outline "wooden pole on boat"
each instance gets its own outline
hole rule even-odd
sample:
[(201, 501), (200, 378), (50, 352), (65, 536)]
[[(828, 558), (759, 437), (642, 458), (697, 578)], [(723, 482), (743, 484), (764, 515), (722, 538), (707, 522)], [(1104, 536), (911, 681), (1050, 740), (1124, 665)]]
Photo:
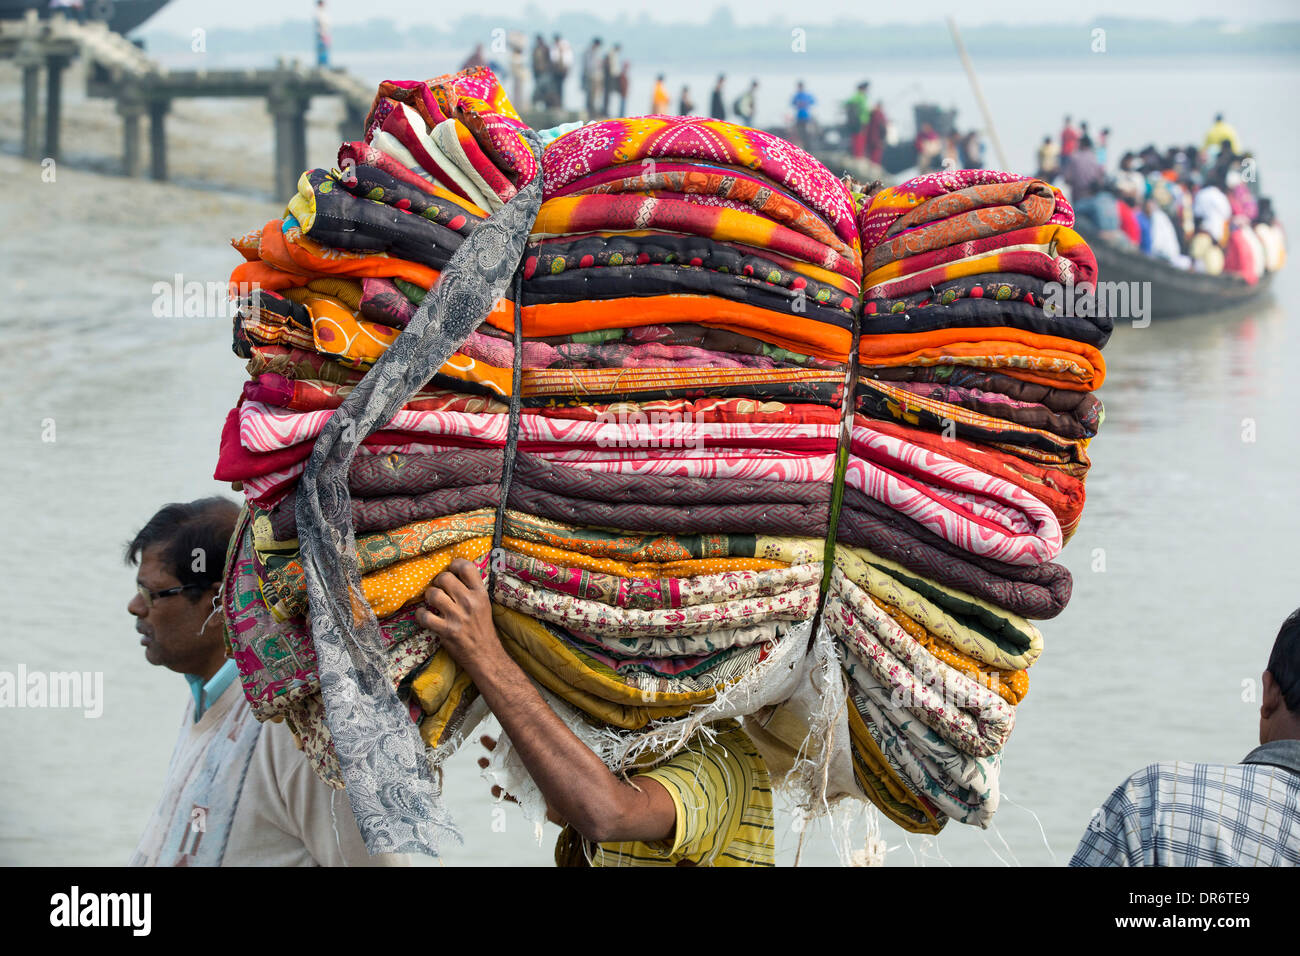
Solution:
[(973, 65), (961, 39), (955, 20), (952, 16), (948, 16), (947, 20), (960, 58), (967, 73), (975, 97), (983, 115), (1001, 170), (1009, 169), (1005, 154), (994, 126), (991, 112), (984, 97)]

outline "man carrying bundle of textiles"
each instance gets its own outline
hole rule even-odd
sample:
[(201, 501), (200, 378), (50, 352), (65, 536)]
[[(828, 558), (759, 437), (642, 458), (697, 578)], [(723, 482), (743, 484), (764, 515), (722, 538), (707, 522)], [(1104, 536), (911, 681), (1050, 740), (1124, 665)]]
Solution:
[(256, 721), (240, 687), (235, 660), (227, 658), (223, 623), (215, 604), (239, 510), (233, 502), (217, 497), (164, 506), (127, 545), (128, 563), (139, 563), (137, 590), (128, 605), (149, 662), (185, 675), (194, 697), (188, 701), (161, 798), (131, 860), (131, 865), (156, 866), (280, 865), (404, 865), (403, 855), (368, 855), (347, 801), (333, 802), (334, 792), (311, 771), (287, 726)]
[(494, 626), (489, 596), (475, 564), (459, 558), (434, 580), (417, 615), (418, 622), (435, 633), (448, 653), (465, 669), (501, 723), (548, 804), (550, 818), (566, 825), (555, 854), (559, 865), (630, 866), (774, 866), (775, 852), (770, 781), (766, 766), (750, 740), (734, 722), (715, 723), (712, 743), (697, 739), (688, 750), (627, 782), (619, 779), (553, 712), (525, 673), (503, 647)]

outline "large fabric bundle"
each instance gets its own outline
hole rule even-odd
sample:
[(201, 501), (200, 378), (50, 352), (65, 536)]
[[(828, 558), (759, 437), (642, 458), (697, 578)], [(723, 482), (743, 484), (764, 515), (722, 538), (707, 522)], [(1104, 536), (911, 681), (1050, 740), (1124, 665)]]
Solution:
[[(347, 539), (338, 550), (358, 575), (354, 591), (375, 619), (381, 674), (436, 763), (455, 747), (485, 711), (465, 674), (413, 620), (424, 590), (457, 556), (476, 561), (489, 576), (502, 643), (531, 677), (595, 724), (629, 736), (702, 711), (739, 684), (754, 707), (778, 701), (790, 670), (776, 665), (802, 657), (819, 597), (861, 268), (853, 208), (844, 187), (811, 157), (768, 135), (720, 123), (662, 117), (595, 124), (553, 140), (543, 156), (520, 150), (521, 130), (489, 72), (471, 71), (422, 83), (383, 83), (360, 141), (343, 144), (337, 170), (307, 170), (283, 217), (233, 242), (246, 260), (231, 276), (239, 298), (233, 341), (251, 376), (225, 426), (216, 476), (241, 486), (250, 504), (232, 546), (223, 600), (232, 649), (258, 717), (288, 720), (320, 776), (359, 799), (336, 743), (347, 726), (328, 696), (341, 677), (322, 656), (308, 541), (299, 537), (323, 491), (307, 484), (327, 442), (347, 441), (354, 408), (467, 243), (540, 172), (548, 186), (519, 261), (519, 280), (392, 413), (358, 435), (345, 471)], [(353, 609), (344, 626), (365, 626)]]
[(849, 692), (853, 771), (861, 789), (887, 816), (913, 832), (936, 832), (948, 818), (987, 827), (997, 807), (999, 760), (1044, 641), (1031, 620), (1055, 617), (1070, 598), (1070, 574), (1052, 561), (1077, 527), (1083, 509), (1088, 445), (1102, 421), (1102, 407), (1092, 394), (1106, 374), (1100, 351), (1111, 333), (1110, 319), (1053, 306), (1096, 281), (1096, 260), (1073, 226), (1073, 211), (1057, 191), (1042, 181), (994, 171), (970, 170), (926, 175), (865, 198), (858, 215), (866, 271), (850, 453), (825, 622), (840, 643)]
[(519, 119), (489, 71), (477, 69), (422, 82), (382, 83), (360, 140), (342, 144), (338, 168), (305, 171), (283, 217), (236, 240), (234, 345), (250, 376), (222, 434), (216, 477), (236, 483), (249, 502), (230, 551), (223, 597), (229, 641), (257, 717), (289, 721), (318, 774), (347, 793), (372, 851), (433, 849), (445, 823), (432, 771), (487, 712), (469, 678), (413, 618), (426, 587), (458, 557), (476, 562), (488, 581), (502, 644), (584, 739), (618, 742), (599, 752), (617, 771), (661, 759), (717, 718), (748, 718), (756, 740), (773, 739), (782, 709), (805, 723), (802, 739), (787, 740), (791, 763), (840, 762), (839, 776), (907, 829), (935, 833), (949, 817), (985, 826), (996, 808), (998, 761), (1044, 640), (1031, 621), (1058, 615), (1070, 597), (1069, 573), (1052, 561), (1080, 520), (1088, 443), (1098, 428), (1105, 328), (1042, 311), (1047, 281), (1095, 277), (1095, 266), (1061, 197), (1034, 180), (980, 172), (925, 179), (863, 198), (800, 149), (759, 131), (699, 118), (640, 116), (533, 134)]

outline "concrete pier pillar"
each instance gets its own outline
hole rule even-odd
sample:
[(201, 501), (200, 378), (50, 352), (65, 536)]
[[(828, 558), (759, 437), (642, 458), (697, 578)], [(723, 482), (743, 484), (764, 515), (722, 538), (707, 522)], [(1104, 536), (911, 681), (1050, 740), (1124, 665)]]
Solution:
[(36, 160), (40, 158), (38, 137), (39, 125), (40, 64), (33, 62), (23, 62), (22, 67), (22, 130), (23, 154), (26, 159)]
[(44, 156), (58, 160), (60, 151), (61, 102), (62, 74), (68, 60), (61, 57), (52, 56), (46, 59), (46, 104)]
[(292, 91), (282, 89), (273, 91), (268, 97), (268, 108), (273, 118), (275, 134), (274, 155), (274, 187), (277, 200), (289, 198), (296, 190), (297, 180), (306, 167), (306, 128), (305, 115), (307, 100)]
[(142, 173), (141, 119), (146, 109), (143, 99), (129, 91), (118, 99), (116, 109), (123, 120), (123, 174), (128, 177), (137, 177)]
[(366, 111), (355, 108), (351, 103), (344, 101), (344, 117), (340, 124), (340, 139), (345, 142), (360, 140), (364, 134), (364, 124), (366, 117)]
[(307, 160), (307, 132), (306, 115), (309, 105), (309, 100), (302, 99), (293, 115), (292, 126), (292, 162), (295, 174), (295, 189), (298, 176), (308, 167)]
[(156, 181), (165, 181), (167, 177), (166, 134), (166, 117), (171, 105), (169, 99), (156, 99), (149, 102), (150, 132), (150, 177)]

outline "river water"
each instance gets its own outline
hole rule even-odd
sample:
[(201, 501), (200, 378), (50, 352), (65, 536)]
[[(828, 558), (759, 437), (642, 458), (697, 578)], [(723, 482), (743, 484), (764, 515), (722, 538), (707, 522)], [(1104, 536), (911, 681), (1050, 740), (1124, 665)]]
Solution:
[[(59, 169), (56, 182), (42, 182), (41, 167), (14, 159), (11, 126), (0, 155), (3, 273), (0, 317), (9, 380), (0, 394), (0, 516), (13, 537), (0, 554), (0, 670), (74, 670), (103, 673), (103, 716), (58, 709), (0, 709), (0, 863), (117, 864), (127, 859), (156, 799), (188, 690), (179, 676), (146, 666), (126, 609), (134, 574), (121, 561), (121, 546), (160, 504), (222, 491), (210, 477), (221, 423), (244, 378), (224, 319), (205, 308), (189, 315), (155, 314), (159, 282), (222, 283), (236, 257), (224, 240), (278, 213), (262, 196), (120, 180), (83, 169)], [(1004, 804), (989, 832), (952, 824), (937, 840), (910, 838), (886, 822), (887, 864), (1050, 864), (1066, 862), (1094, 809), (1125, 776), (1156, 759), (1236, 761), (1256, 744), (1258, 680), (1280, 621), (1300, 603), (1295, 542), (1300, 539), (1300, 441), (1299, 326), (1288, 304), (1300, 296), (1300, 272), (1294, 264), (1275, 283), (1271, 298), (1241, 312), (1118, 328), (1107, 350), (1106, 423), (1091, 449), (1094, 464), (1083, 524), (1061, 559), (1075, 574), (1074, 598), (1064, 614), (1043, 626), (1046, 646), (1003, 759)], [(1261, 178), (1284, 220), (1300, 214), (1300, 147), (1292, 121), (1300, 63), (1281, 61), (1146, 66), (1100, 56), (1085, 64), (980, 65), (984, 86), (1013, 166), (1027, 166), (1035, 143), (1068, 112), (1115, 131), (1112, 149), (1199, 138), (1215, 110), (1225, 110), (1260, 158)], [(466, 841), (445, 854), (446, 865), (549, 864), (553, 827), (538, 846), (531, 827), (510, 807), (502, 831), (470, 747), (451, 761), (446, 778), (448, 801)], [(923, 96), (958, 106), (968, 124), (976, 114), (962, 75), (949, 65), (886, 64), (868, 72), (886, 98)], [(836, 862), (825, 829), (804, 833), (803, 864)], [(778, 818), (779, 862), (792, 863), (800, 836), (783, 810)], [(238, 130), (222, 129), (216, 108), (211, 145), (238, 160)], [(854, 78), (805, 74), (814, 92), (829, 99)], [(391, 75), (431, 75), (445, 64), (396, 63), (378, 67)], [(312, 140), (312, 162), (329, 164), (328, 136)], [(795, 73), (764, 72), (766, 89), (780, 90)], [(76, 127), (64, 130), (71, 151), (78, 146)]]

